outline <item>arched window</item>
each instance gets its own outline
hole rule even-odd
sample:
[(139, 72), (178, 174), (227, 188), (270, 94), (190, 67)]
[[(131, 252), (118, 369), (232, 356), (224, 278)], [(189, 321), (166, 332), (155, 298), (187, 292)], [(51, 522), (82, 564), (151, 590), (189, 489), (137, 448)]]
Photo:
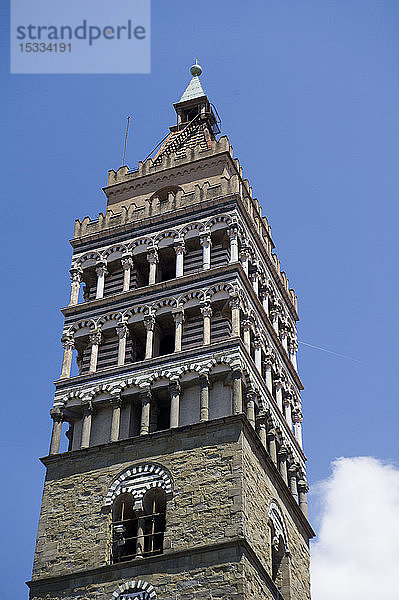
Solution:
[(141, 502), (135, 502), (132, 493), (121, 493), (114, 501), (112, 509), (111, 556), (112, 564), (140, 557), (148, 556), (162, 553), (165, 528), (166, 498), (165, 490), (156, 486), (145, 493)]
[(137, 581), (129, 581), (120, 585), (113, 593), (110, 600), (156, 600), (157, 596), (155, 590), (152, 585), (142, 580)]
[(144, 495), (143, 499), (144, 517), (144, 555), (160, 554), (163, 550), (163, 543), (165, 528), (166, 498), (165, 491), (161, 488), (153, 488)]
[(290, 582), (290, 564), (287, 535), (285, 525), (280, 511), (276, 503), (272, 502), (269, 508), (270, 559), (271, 564), (270, 568), (272, 579), (286, 600), (289, 600), (291, 587)]
[(163, 468), (157, 465), (138, 465), (122, 473), (111, 486), (105, 500), (105, 506), (112, 506), (112, 517), (109, 546), (110, 555), (109, 559), (111, 563), (116, 563), (131, 560), (135, 558), (159, 554), (163, 552), (167, 499), (172, 495), (172, 480), (170, 474)]
[(111, 541), (112, 562), (121, 562), (125, 560), (130, 560), (136, 556), (137, 552), (137, 539), (138, 519), (134, 507), (134, 498), (132, 494), (128, 493), (124, 493), (119, 495), (114, 502), (112, 509), (112, 532)]

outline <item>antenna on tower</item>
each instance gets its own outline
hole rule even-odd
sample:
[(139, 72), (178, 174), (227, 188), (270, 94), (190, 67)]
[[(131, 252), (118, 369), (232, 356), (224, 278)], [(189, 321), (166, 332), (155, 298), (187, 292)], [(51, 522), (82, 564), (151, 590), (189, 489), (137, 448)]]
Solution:
[(127, 119), (127, 123), (125, 137), (124, 148), (123, 155), (122, 166), (126, 166), (125, 160), (126, 160), (127, 141), (128, 137), (129, 126), (130, 120), (130, 116), (128, 116)]

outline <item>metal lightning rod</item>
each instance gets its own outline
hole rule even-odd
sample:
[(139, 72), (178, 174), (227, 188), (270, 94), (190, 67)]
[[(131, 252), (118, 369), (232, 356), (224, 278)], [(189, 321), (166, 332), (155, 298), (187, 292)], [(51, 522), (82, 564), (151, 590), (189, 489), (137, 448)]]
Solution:
[(126, 166), (125, 160), (126, 160), (127, 141), (128, 137), (129, 125), (130, 120), (130, 116), (128, 116), (127, 119), (126, 133), (125, 135), (124, 150), (123, 155), (122, 166)]

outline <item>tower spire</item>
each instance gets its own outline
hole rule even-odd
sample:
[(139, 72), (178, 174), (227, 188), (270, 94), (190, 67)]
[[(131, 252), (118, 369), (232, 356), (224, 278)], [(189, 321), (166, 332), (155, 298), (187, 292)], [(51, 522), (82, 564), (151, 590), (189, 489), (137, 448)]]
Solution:
[(190, 68), (190, 71), (192, 78), (179, 101), (179, 103), (189, 101), (206, 96), (201, 84), (199, 78), (202, 73), (202, 67), (198, 64), (198, 60), (196, 57), (195, 62)]

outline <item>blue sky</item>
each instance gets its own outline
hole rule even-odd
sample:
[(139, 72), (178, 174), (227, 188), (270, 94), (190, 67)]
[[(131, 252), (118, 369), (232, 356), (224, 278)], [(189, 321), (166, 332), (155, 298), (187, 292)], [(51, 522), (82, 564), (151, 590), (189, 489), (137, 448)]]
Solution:
[[(356, 359), (342, 358), (301, 344), (298, 363), (305, 388), (303, 395), (305, 448), (309, 458), (309, 478), (312, 483), (329, 476), (331, 460), (341, 456), (371, 455), (385, 461), (397, 461), (398, 280), (397, 275), (399, 122), (399, 92), (398, 63), (399, 4), (394, 1), (253, 0), (246, 4), (234, 0), (196, 3), (152, 0), (152, 70), (150, 75), (9, 75), (8, 12), (2, 6), (1, 111), (2, 218), (0, 222), (2, 250), (3, 378), (1, 410), (3, 506), (1, 558), (3, 600), (28, 597), (23, 581), (30, 578), (44, 470), (37, 457), (47, 454), (50, 430), (48, 413), (60, 368), (62, 317), (57, 307), (67, 304), (71, 250), (67, 241), (72, 237), (74, 218), (95, 215), (106, 207), (102, 190), (108, 169), (120, 167), (126, 115), (133, 115), (127, 162), (132, 168), (158, 143), (174, 120), (173, 102), (177, 101), (189, 80), (188, 69), (196, 55), (203, 67), (202, 84), (222, 117), (222, 133), (227, 134), (269, 221), (279, 257), (299, 298), (299, 340)], [(310, 517), (317, 523), (316, 509)]]

